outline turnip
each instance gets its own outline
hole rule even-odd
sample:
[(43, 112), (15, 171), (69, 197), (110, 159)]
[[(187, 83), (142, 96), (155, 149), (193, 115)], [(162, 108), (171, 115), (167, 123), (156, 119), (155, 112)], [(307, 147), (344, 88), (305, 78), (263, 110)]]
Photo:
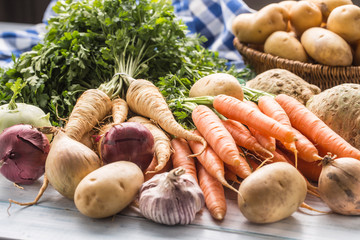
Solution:
[(319, 179), (318, 188), (321, 199), (328, 205), (333, 212), (345, 215), (360, 215), (360, 161), (356, 159), (347, 157), (337, 158), (328, 154), (322, 159), (322, 170)]
[(45, 161), (50, 149), (50, 145), (48, 140), (44, 134), (37, 129), (27, 124), (17, 124), (5, 129), (0, 135), (0, 172), (9, 180), (18, 184), (31, 184), (44, 174), (45, 168)]
[(256, 223), (269, 223), (278, 221), (286, 218), (292, 215), (304, 202), (307, 192), (307, 185), (304, 178), (295, 167), (288, 163), (284, 162), (276, 162), (264, 166), (255, 171), (240, 184), (238, 198), (238, 203), (241, 213), (250, 221)]

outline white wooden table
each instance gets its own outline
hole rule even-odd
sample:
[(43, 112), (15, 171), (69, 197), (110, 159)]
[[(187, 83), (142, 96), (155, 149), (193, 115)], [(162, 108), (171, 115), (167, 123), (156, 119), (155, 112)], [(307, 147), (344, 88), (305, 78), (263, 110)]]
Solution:
[[(111, 218), (101, 219), (91, 219), (79, 213), (72, 201), (63, 197), (50, 186), (47, 189), (37, 205), (26, 207), (19, 206), (14, 204), (9, 208), (8, 198), (23, 202), (32, 201), (36, 195), (42, 183), (42, 178), (34, 184), (21, 189), (14, 186), (11, 182), (0, 176), (0, 239), (50, 239), (54, 240), (59, 239), (155, 239), (212, 239), (216, 240), (247, 239), (322, 239), (326, 240), (333, 239), (360, 239), (360, 217), (343, 216), (335, 214), (320, 214), (303, 210), (295, 212), (291, 217), (275, 223), (262, 225), (252, 224), (245, 219), (237, 207), (236, 195), (231, 192), (227, 193), (228, 203), (228, 211), (224, 221), (218, 222), (212, 219), (206, 209), (200, 211), (192, 224), (184, 226), (168, 226), (157, 224), (144, 218), (133, 208), (129, 208)], [(323, 202), (312, 196), (308, 196), (305, 202), (319, 210), (329, 210)]]

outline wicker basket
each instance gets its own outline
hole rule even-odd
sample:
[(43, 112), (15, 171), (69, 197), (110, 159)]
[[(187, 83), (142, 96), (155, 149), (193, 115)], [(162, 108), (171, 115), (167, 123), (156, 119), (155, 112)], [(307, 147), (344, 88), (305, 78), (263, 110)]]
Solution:
[(270, 69), (279, 68), (288, 70), (301, 77), (308, 82), (317, 86), (324, 90), (331, 87), (345, 83), (355, 83), (360, 84), (360, 66), (336, 67), (318, 64), (306, 63), (286, 59), (278, 57), (250, 48), (244, 44), (240, 43), (236, 37), (234, 40), (234, 45), (242, 56), (245, 63), (251, 66), (257, 74), (258, 74)]

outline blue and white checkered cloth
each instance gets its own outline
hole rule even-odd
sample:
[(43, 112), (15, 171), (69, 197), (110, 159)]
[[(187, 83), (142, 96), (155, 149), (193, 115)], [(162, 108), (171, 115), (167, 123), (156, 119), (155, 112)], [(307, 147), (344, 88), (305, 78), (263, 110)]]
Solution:
[[(190, 34), (199, 33), (209, 40), (205, 43), (205, 47), (213, 51), (219, 52), (219, 56), (228, 60), (239, 68), (245, 67), (244, 66), (241, 56), (233, 45), (233, 40), (234, 36), (231, 31), (232, 20), (239, 14), (255, 11), (250, 8), (241, 0), (173, 0), (172, 3), (174, 7), (176, 16), (184, 21), (188, 27)], [(52, 0), (44, 14), (43, 22), (34, 26), (34, 28), (23, 31), (14, 31), (0, 32), (0, 67), (9, 66), (12, 64), (12, 53), (17, 57), (23, 52), (28, 51), (42, 39), (42, 35), (45, 31), (44, 25), (46, 25), (48, 18), (54, 15), (52, 8), (57, 0)]]

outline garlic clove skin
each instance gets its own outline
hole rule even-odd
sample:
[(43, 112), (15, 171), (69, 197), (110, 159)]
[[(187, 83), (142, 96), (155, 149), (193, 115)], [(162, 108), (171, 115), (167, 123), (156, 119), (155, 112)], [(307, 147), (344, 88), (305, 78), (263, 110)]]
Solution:
[(156, 175), (151, 179), (143, 184), (140, 190), (139, 199), (139, 205), (141, 213), (147, 218), (152, 220), (155, 222), (167, 225), (174, 225), (179, 224), (183, 225), (190, 224), (195, 218), (197, 212), (201, 210), (205, 203), (203, 193), (196, 181), (190, 174), (186, 174), (184, 168), (178, 168), (171, 171)]

